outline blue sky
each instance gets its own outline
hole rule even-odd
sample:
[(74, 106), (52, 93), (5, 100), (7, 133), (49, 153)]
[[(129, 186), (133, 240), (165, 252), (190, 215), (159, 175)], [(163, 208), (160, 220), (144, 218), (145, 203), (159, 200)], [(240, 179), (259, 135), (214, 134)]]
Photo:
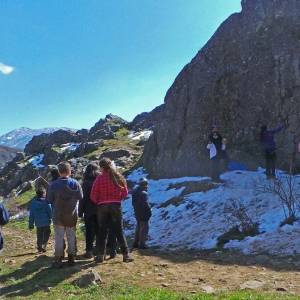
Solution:
[(111, 112), (130, 120), (141, 111), (149, 111), (162, 103), (166, 92), (182, 68), (189, 62), (212, 35), (218, 27), (231, 13), (240, 11), (240, 0), (71, 0), (67, 1), (55, 0), (34, 1), (20, 0), (0, 0), (0, 134), (22, 126), (36, 128), (61, 126), (75, 128), (89, 128), (100, 118)]

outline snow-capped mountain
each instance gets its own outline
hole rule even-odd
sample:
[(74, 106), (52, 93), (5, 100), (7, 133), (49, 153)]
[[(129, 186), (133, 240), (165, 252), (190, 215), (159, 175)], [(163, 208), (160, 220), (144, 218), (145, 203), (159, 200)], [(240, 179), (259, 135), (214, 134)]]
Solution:
[(37, 136), (44, 133), (51, 133), (60, 129), (68, 129), (66, 128), (54, 128), (32, 129), (24, 127), (19, 128), (8, 133), (1, 136), (0, 137), (0, 145), (6, 146), (8, 147), (20, 149), (24, 149), (27, 143), (35, 136)]

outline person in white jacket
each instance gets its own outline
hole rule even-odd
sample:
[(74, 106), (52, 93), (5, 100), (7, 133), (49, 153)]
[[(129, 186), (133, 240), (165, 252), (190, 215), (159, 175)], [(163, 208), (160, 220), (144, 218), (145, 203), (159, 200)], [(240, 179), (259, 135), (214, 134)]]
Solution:
[(221, 138), (223, 137), (219, 134), (217, 127), (213, 126), (212, 132), (209, 137), (209, 142), (207, 146), (207, 148), (209, 151), (209, 155), (211, 162), (211, 175), (212, 179), (216, 181), (220, 181), (220, 160), (222, 159), (226, 149), (226, 139)]

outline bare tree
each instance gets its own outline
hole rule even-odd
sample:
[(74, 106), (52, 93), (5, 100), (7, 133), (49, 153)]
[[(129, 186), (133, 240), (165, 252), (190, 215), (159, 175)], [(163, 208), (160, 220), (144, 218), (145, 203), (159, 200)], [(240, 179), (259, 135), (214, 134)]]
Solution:
[(224, 208), (224, 212), (228, 217), (228, 222), (232, 224), (238, 225), (238, 226), (242, 232), (246, 233), (250, 233), (258, 230), (258, 223), (253, 220), (253, 219), (247, 211), (246, 207), (241, 201), (237, 199), (233, 198), (229, 199)]
[(276, 180), (272, 180), (267, 183), (263, 185), (257, 183), (257, 190), (261, 192), (271, 194), (278, 197), (279, 200), (285, 215), (286, 220), (282, 223), (286, 223), (286, 221), (290, 221), (292, 224), (298, 218), (300, 211), (300, 195), (296, 180), (295, 181), (295, 176), (291, 173), (285, 175), (279, 176)]

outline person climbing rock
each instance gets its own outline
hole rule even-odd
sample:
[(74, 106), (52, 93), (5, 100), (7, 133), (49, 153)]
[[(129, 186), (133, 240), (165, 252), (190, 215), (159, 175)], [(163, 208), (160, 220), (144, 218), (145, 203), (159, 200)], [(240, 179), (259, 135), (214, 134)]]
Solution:
[(284, 127), (284, 125), (278, 126), (277, 128), (269, 130), (266, 125), (262, 125), (264, 126), (261, 126), (260, 137), (260, 141), (263, 147), (266, 164), (266, 175), (268, 179), (276, 178), (276, 159), (277, 161), (276, 149), (275, 134), (279, 133)]
[(123, 255), (123, 262), (132, 262), (133, 260), (129, 255), (128, 246), (123, 231), (123, 226), (121, 202), (127, 197), (128, 193), (127, 184), (125, 179), (115, 168), (111, 160), (107, 158), (103, 158), (100, 162), (101, 173), (94, 182), (91, 193), (91, 199), (97, 206), (97, 217), (99, 229), (99, 244), (97, 248), (97, 255), (95, 261), (101, 263), (104, 261), (106, 242), (108, 234), (108, 230), (111, 228), (115, 233)]
[(136, 221), (136, 226), (135, 237), (132, 249), (136, 248), (141, 249), (147, 249), (146, 241), (148, 236), (149, 228), (149, 221), (152, 215), (151, 208), (149, 203), (148, 188), (148, 181), (146, 178), (142, 178), (139, 183), (138, 187), (133, 191), (132, 196), (132, 203), (134, 210)]

